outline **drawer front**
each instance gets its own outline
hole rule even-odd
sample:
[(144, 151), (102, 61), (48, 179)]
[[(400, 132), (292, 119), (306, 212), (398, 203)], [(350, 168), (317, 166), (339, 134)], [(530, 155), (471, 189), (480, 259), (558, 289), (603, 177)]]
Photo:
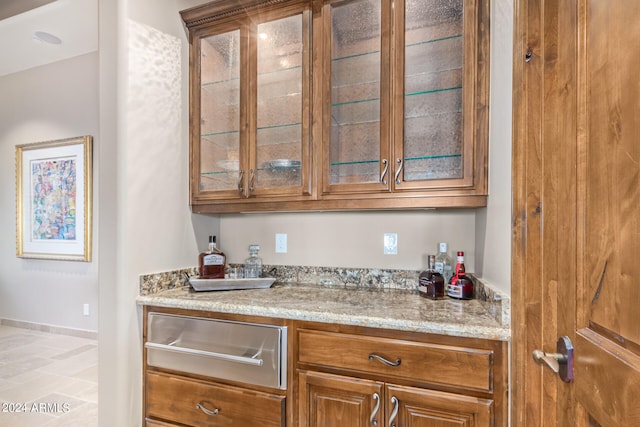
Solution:
[(151, 366), (262, 386), (286, 389), (286, 364), (287, 328), (276, 326), (238, 322), (156, 313), (150, 313), (148, 317), (147, 358), (147, 364)]
[(316, 365), (402, 378), (433, 384), (439, 384), (486, 392), (493, 392), (493, 351), (487, 350), (393, 339), (308, 330), (300, 330), (299, 335), (299, 362)]
[(285, 422), (285, 397), (274, 395), (233, 387), (208, 383), (162, 374), (148, 372), (146, 378), (147, 403), (145, 416), (192, 426), (212, 427), (233, 425), (246, 426), (283, 427)]

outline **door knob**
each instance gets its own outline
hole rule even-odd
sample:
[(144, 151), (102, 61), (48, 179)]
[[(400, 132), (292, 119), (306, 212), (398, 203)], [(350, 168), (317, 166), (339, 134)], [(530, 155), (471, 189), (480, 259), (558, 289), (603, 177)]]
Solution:
[(558, 374), (563, 381), (567, 383), (573, 381), (573, 360), (574, 356), (572, 343), (569, 337), (563, 336), (558, 339), (557, 344), (557, 353), (547, 353), (541, 350), (537, 349), (532, 352), (532, 355), (535, 362), (540, 365), (545, 365), (551, 368), (553, 372)]

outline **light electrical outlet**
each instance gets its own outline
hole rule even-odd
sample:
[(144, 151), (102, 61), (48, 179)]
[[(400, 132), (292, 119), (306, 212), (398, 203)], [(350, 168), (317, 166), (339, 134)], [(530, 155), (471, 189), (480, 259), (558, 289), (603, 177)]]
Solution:
[(85, 316), (89, 316), (90, 314), (89, 308), (89, 304), (85, 304), (87, 303), (83, 304), (83, 315)]
[(383, 250), (384, 254), (388, 254), (395, 255), (398, 253), (398, 240), (397, 233), (384, 233), (384, 237)]
[(276, 233), (275, 238), (275, 252), (278, 253), (287, 253), (287, 234), (285, 233)]

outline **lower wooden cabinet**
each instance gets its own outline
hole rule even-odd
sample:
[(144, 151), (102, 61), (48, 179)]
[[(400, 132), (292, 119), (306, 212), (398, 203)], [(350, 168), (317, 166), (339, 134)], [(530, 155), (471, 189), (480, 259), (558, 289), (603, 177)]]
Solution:
[[(147, 364), (147, 347), (144, 351), (144, 426), (149, 427), (216, 427), (227, 426), (254, 427), (506, 427), (508, 423), (508, 343), (501, 341), (458, 337), (303, 321), (288, 321), (286, 389), (261, 386), (243, 382), (224, 380), (220, 370), (197, 374), (189, 373), (189, 363), (169, 368)], [(145, 318), (153, 311), (167, 314), (230, 321), (282, 325), (282, 320), (181, 310), (145, 307)], [(148, 343), (148, 322), (145, 322), (144, 339)], [(207, 334), (207, 343), (213, 339)]]
[(399, 427), (403, 426), (420, 427), (492, 427), (494, 404), (491, 400), (413, 387), (402, 386), (375, 381), (311, 371), (304, 371), (299, 373), (299, 411), (301, 427), (382, 426)]

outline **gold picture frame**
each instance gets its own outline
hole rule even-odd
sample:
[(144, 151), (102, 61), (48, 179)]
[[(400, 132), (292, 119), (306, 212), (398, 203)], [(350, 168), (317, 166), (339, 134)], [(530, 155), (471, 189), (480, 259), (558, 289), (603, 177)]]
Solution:
[(16, 161), (17, 257), (29, 258), (91, 262), (92, 236), (92, 136), (81, 136), (72, 138), (25, 144), (16, 146)]

